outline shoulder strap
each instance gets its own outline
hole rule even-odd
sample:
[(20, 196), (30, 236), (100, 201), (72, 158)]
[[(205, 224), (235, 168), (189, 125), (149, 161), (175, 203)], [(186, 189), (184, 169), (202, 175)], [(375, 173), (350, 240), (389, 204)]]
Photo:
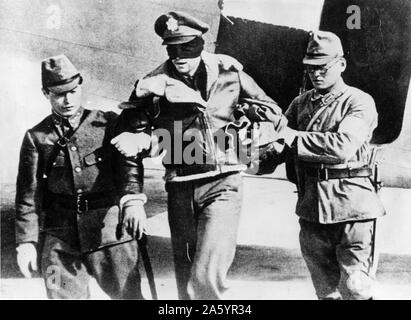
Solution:
[(78, 129), (81, 125), (89, 113), (89, 110), (85, 109), (82, 116), (80, 120), (79, 126), (75, 129), (71, 128), (63, 135), (62, 136), (54, 123), (53, 126), (59, 138), (54, 145), (54, 146), (44, 170), (43, 175), (43, 179), (48, 179), (48, 176), (52, 168), (54, 161), (55, 161), (60, 150), (66, 147), (70, 139), (73, 135)]
[(305, 131), (309, 131), (312, 127), (315, 122), (326, 109), (329, 105), (330, 105), (337, 99), (341, 96), (342, 96), (344, 92), (339, 92), (336, 94), (332, 95), (328, 97), (322, 101), (322, 106), (319, 108), (311, 119), (306, 128), (305, 127)]

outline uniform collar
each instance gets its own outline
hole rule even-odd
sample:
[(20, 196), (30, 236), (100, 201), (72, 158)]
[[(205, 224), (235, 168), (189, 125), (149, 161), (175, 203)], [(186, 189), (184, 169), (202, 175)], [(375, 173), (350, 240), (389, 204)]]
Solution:
[(172, 70), (173, 75), (178, 78), (182, 80), (184, 81), (182, 82), (190, 82), (194, 79), (199, 77), (206, 72), (204, 62), (203, 60), (200, 60), (199, 64), (193, 75), (184, 75), (179, 73), (176, 69), (174, 65), (171, 60), (168, 60), (169, 69)]
[(82, 115), (84, 112), (84, 108), (82, 107), (80, 107), (77, 113), (72, 116), (68, 118), (63, 117), (55, 112), (56, 111), (52, 110), (52, 119), (54, 124), (59, 126), (62, 124), (66, 124), (68, 123), (72, 128), (76, 128), (79, 126), (81, 119)]

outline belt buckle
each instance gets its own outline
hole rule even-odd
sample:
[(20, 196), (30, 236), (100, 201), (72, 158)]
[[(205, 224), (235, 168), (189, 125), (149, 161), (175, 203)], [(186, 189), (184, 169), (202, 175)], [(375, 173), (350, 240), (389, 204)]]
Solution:
[(321, 181), (326, 180), (328, 180), (328, 169), (325, 167), (321, 167), (323, 168), (318, 169), (318, 175), (317, 175), (319, 180)]
[(68, 142), (71, 141), (65, 137), (61, 137), (63, 138), (58, 139), (56, 143), (62, 148), (66, 147)]
[(347, 169), (347, 177), (350, 178), (354, 178), (355, 176), (354, 171), (359, 169), (361, 169), (357, 167), (353, 167), (349, 162), (347, 165), (346, 171)]
[[(81, 196), (82, 195), (78, 195), (76, 201), (77, 212), (80, 214), (84, 212), (88, 211), (88, 200), (83, 200)], [(85, 206), (85, 210), (82, 209), (82, 206), (83, 202)]]

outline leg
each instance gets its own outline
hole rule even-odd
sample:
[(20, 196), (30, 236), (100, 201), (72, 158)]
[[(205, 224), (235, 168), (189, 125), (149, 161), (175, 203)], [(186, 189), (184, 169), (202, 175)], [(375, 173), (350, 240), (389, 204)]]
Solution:
[(49, 299), (86, 299), (90, 297), (89, 289), (88, 285), (90, 277), (85, 266), (82, 261), (82, 257), (79, 249), (74, 247), (59, 239), (50, 235), (45, 235), (44, 243), (41, 258), (41, 267), (42, 275), (44, 279), (46, 287), (47, 295)]
[(187, 286), (191, 272), (192, 260), (194, 259), (195, 245), (196, 240), (193, 201), (193, 187), (191, 183), (172, 183), (167, 185), (168, 197), (168, 218), (170, 228), (175, 270), (177, 285), (179, 299), (184, 300), (190, 299), (187, 292)]
[(137, 242), (135, 240), (128, 242), (109, 246), (85, 255), (85, 258), (92, 274), (96, 279), (101, 288), (113, 299), (143, 299), (141, 291), (141, 280), (138, 268), (138, 251)]
[(364, 300), (373, 298), (372, 292), (375, 275), (373, 263), (375, 258), (373, 249), (374, 243), (374, 229), (376, 221), (374, 218), (373, 220), (349, 222), (345, 224), (344, 232), (342, 236), (340, 245), (337, 248), (337, 255), (340, 266), (341, 273), (340, 286), (340, 291), (344, 299)]
[(300, 224), (301, 228), (299, 237), (302, 254), (311, 275), (312, 280), (318, 299), (328, 299), (332, 300), (341, 298), (338, 290), (338, 286), (340, 277), (340, 273), (335, 250), (332, 239), (329, 235), (330, 228), (335, 228), (335, 226), (323, 225), (317, 223), (313, 223), (300, 219)]
[(197, 239), (196, 250), (188, 288), (191, 299), (221, 299), (223, 292), (227, 289), (226, 280), (227, 273), (235, 255), (236, 244), (239, 221), (241, 211), (242, 195), (242, 177), (238, 174), (234, 174), (227, 177), (221, 178), (215, 181), (196, 187), (195, 196), (196, 202), (198, 206), (197, 219)]

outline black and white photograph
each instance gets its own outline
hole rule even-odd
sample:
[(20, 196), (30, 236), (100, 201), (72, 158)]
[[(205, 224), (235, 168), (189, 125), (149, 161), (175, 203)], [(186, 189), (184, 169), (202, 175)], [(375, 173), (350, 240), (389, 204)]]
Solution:
[[(141, 300), (157, 300), (156, 320), (176, 316), (193, 319), (196, 314), (251, 317), (257, 313), (251, 301), (287, 300), (411, 300), (411, 1), (405, 0), (0, 0), (0, 188), (1, 238), (0, 300)], [(203, 300), (201, 309), (182, 304), (181, 300)]]

